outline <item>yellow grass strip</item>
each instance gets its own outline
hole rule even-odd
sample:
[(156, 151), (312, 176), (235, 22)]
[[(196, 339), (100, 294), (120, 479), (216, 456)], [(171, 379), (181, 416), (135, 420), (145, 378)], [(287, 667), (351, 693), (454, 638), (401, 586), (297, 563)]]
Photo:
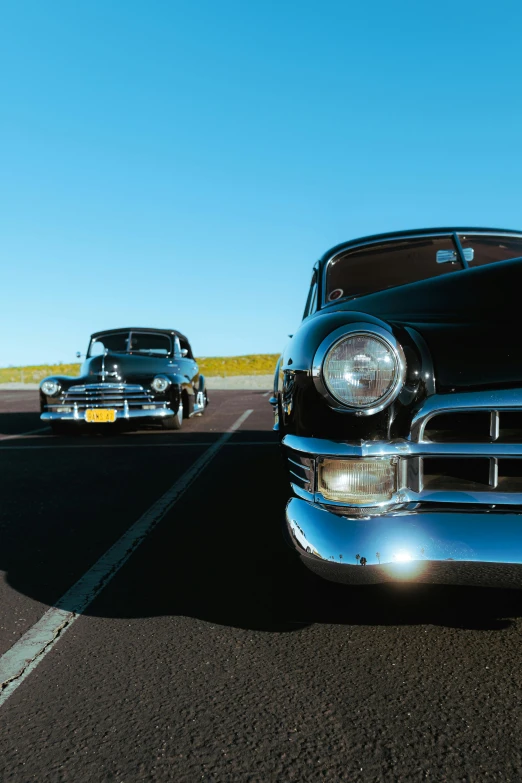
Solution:
[[(230, 357), (205, 357), (197, 359), (201, 373), (208, 377), (214, 377), (219, 376), (223, 377), (249, 375), (264, 375), (273, 373), (279, 354), (261, 354)], [(74, 364), (60, 364), (16, 367), (0, 368), (0, 383), (37, 383), (49, 375), (63, 375), (78, 376), (81, 364)]]

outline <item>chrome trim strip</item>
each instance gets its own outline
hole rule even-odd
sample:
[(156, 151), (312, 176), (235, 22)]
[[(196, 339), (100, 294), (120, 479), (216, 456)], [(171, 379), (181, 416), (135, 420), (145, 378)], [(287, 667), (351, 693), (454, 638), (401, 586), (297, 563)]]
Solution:
[(83, 392), (92, 390), (96, 391), (100, 390), (105, 391), (105, 390), (112, 391), (126, 391), (135, 392), (137, 391), (144, 392), (145, 390), (143, 386), (136, 384), (114, 383), (95, 383), (91, 384), (74, 385), (64, 391), (68, 392), (72, 391)]
[[(85, 401), (79, 404), (75, 402), (74, 404), (79, 410), (84, 411), (87, 409), (103, 409), (110, 408), (124, 410), (126, 401), (113, 402), (115, 401), (97, 401), (96, 403)], [(141, 401), (129, 401), (128, 406), (131, 409), (142, 409), (144, 406), (156, 408), (162, 408), (166, 407), (167, 403), (156, 403), (145, 399)], [(73, 402), (69, 401), (61, 404), (45, 406), (49, 412), (60, 412), (60, 408), (68, 407), (73, 408)]]
[(505, 444), (497, 442), (489, 443), (448, 443), (414, 442), (402, 439), (391, 441), (364, 441), (357, 444), (342, 443), (316, 438), (308, 438), (292, 435), (286, 435), (282, 441), (284, 446), (311, 456), (344, 457), (388, 457), (397, 456), (484, 457), (515, 458), (522, 457), (522, 444)]
[(295, 477), (297, 479), (305, 484), (306, 484), (310, 483), (307, 477), (300, 476), (295, 472), (293, 470), (289, 469), (289, 473)]
[(104, 400), (129, 398), (134, 400), (139, 399), (144, 399), (149, 398), (151, 394), (143, 392), (127, 392), (122, 390), (121, 392), (113, 392), (85, 393), (81, 393), (75, 392), (64, 395), (64, 399), (75, 400)]
[(496, 488), (498, 485), (498, 458), (491, 458), (489, 464), (489, 484), (492, 489)]
[[(128, 411), (120, 410), (116, 410), (116, 420), (140, 419), (163, 418), (176, 415), (171, 409), (165, 408), (161, 408), (153, 410), (139, 410), (128, 409)], [(76, 421), (85, 423), (85, 426), (92, 426), (85, 422), (84, 418), (76, 407), (73, 413), (68, 413), (43, 412), (39, 418), (43, 421), (53, 421), (72, 422)]]
[(298, 485), (294, 483), (291, 483), (292, 490), (296, 496), (308, 501), (313, 502), (314, 498), (313, 494), (309, 491)]
[(408, 489), (404, 489), (400, 492), (403, 502), (421, 502), (457, 504), (481, 504), (497, 506), (502, 506), (506, 505), (511, 506), (522, 505), (522, 492), (501, 492), (492, 488), (490, 491), (456, 490), (434, 490), (424, 489), (418, 494)]
[(346, 509), (346, 513), (359, 509), (378, 509), (381, 513), (392, 506), (399, 506), (409, 503), (429, 503), (473, 505), (511, 506), (522, 505), (522, 492), (500, 492), (492, 488), (478, 491), (469, 490), (422, 489), (418, 492), (406, 487), (401, 487), (393, 494), (390, 500), (381, 503), (371, 502), (364, 504), (351, 504), (325, 499), (318, 491), (313, 495), (313, 499), (316, 504), (326, 507), (333, 506)]
[(301, 463), (297, 462), (290, 457), (287, 457), (288, 461), (291, 462), (298, 467), (303, 469), (307, 471), (310, 471), (311, 469), (312, 468)]
[(490, 437), (492, 441), (498, 440), (500, 433), (500, 416), (498, 410), (493, 410), (495, 411), (491, 411), (490, 420)]

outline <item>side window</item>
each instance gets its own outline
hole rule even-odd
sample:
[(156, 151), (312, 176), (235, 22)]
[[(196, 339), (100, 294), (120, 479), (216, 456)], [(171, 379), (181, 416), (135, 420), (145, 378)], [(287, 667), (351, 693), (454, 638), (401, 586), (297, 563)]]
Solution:
[(186, 353), (187, 358), (193, 359), (193, 357), (190, 345), (186, 339), (180, 338), (180, 346), (182, 351), (185, 350), (187, 351), (187, 355)]
[(317, 301), (317, 290), (318, 288), (317, 283), (316, 281), (313, 285), (311, 295), (309, 310), (309, 314), (311, 314), (316, 311)]
[(175, 358), (180, 358), (181, 356), (181, 350), (180, 341), (178, 337), (174, 335), (174, 354)]

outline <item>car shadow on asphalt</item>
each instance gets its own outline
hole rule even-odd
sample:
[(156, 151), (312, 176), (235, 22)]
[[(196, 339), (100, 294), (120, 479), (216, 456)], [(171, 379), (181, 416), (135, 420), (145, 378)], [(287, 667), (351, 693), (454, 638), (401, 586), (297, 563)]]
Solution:
[[(314, 623), (358, 626), (432, 625), (481, 630), (504, 630), (522, 615), (522, 590), (412, 585), (347, 586), (330, 583), (309, 572), (284, 542), (282, 532), (284, 509), (288, 496), (288, 480), (274, 435), (267, 431), (242, 431), (239, 438), (255, 443), (266, 440), (266, 446), (226, 446), (83, 614), (118, 619), (178, 616), (190, 617), (224, 626), (270, 632), (294, 632)], [(127, 475), (137, 451), (123, 449), (105, 451), (107, 464), (96, 454), (89, 463), (91, 488), (105, 494), (91, 509), (88, 498), (76, 498), (77, 487), (72, 486), (70, 502), (60, 499), (64, 485), (45, 484), (46, 492), (56, 492), (56, 498), (48, 497), (39, 519), (35, 543), (27, 534), (0, 538), (0, 569), (7, 571), (7, 583), (16, 591), (49, 606), (84, 573), (85, 567), (75, 561), (82, 546), (91, 546), (90, 565), (107, 549), (107, 541), (114, 542), (134, 519), (132, 501), (119, 520), (117, 507), (127, 501), (125, 488), (115, 489)], [(150, 467), (149, 481), (164, 463), (165, 449), (140, 449), (142, 464)], [(88, 451), (59, 451), (72, 477), (82, 465), (74, 455)], [(34, 471), (25, 454), (19, 458), (27, 475), (27, 492), (33, 485)], [(190, 431), (183, 431), (184, 443), (190, 442)], [(194, 432), (194, 446), (203, 436)], [(47, 451), (45, 459), (52, 462), (52, 453)], [(75, 605), (61, 607), (75, 611)]]
[[(251, 449), (231, 448), (224, 453), (215, 471), (209, 472), (199, 487), (197, 517), (191, 516), (195, 500), (188, 495), (178, 507), (177, 519), (192, 519), (189, 525), (162, 525), (128, 564), (126, 578), (118, 580), (91, 608), (90, 613), (105, 615), (112, 608), (120, 618), (156, 615), (193, 617), (215, 624), (251, 630), (292, 633), (312, 624), (332, 624), (350, 626), (432, 625), (479, 630), (503, 630), (512, 626), (516, 618), (522, 617), (522, 590), (425, 585), (395, 584), (356, 587), (331, 583), (310, 572), (287, 545), (282, 532), (285, 505), (289, 497), (288, 480), (278, 447), (274, 442), (273, 447)], [(268, 434), (254, 431), (242, 434), (247, 440), (258, 441)], [(232, 486), (223, 482), (232, 476), (236, 479)]]
[(17, 435), (40, 428), (46, 427), (45, 423), (40, 420), (40, 416), (38, 412), (28, 411), (26, 412), (17, 412), (6, 414), (0, 412), (0, 439), (4, 436)]

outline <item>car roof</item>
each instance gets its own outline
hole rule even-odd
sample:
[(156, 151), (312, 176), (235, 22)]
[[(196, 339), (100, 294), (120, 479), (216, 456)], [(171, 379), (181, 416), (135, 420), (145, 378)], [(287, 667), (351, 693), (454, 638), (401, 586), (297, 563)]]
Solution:
[(478, 233), (495, 234), (522, 235), (522, 231), (506, 229), (477, 227), (468, 227), (444, 227), (432, 228), (412, 229), (372, 235), (347, 241), (339, 244), (330, 249), (320, 258), (319, 263), (323, 266), (334, 255), (341, 251), (358, 245), (386, 240), (390, 240), (411, 237), (419, 237), (440, 234), (456, 234)]
[(177, 336), (184, 341), (189, 342), (187, 338), (177, 330), (171, 329), (144, 327), (139, 327), (135, 326), (131, 327), (127, 327), (123, 327), (101, 330), (91, 334), (91, 338), (95, 338), (101, 335), (112, 334), (124, 332), (134, 332), (157, 333), (162, 333)]

